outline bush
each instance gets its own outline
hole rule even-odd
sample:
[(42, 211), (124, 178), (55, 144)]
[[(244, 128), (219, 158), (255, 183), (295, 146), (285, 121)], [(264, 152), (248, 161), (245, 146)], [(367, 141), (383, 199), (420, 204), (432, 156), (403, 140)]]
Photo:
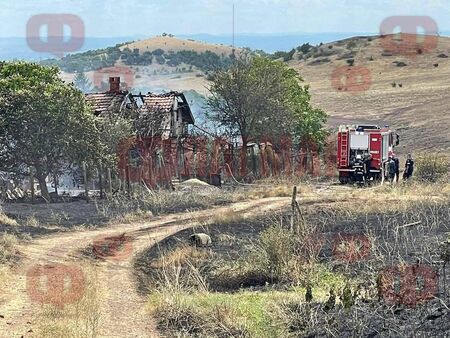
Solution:
[(448, 158), (445, 157), (439, 154), (420, 154), (416, 159), (416, 168), (415, 172), (418, 179), (422, 181), (429, 182), (436, 182), (444, 178), (448, 175), (449, 171), (448, 169), (450, 164)]
[(294, 248), (294, 244), (293, 237), (291, 232), (281, 227), (281, 225), (273, 225), (262, 232), (260, 236), (256, 251), (260, 260), (262, 270), (268, 272), (273, 280), (281, 279), (286, 276), (288, 265), (293, 256)]
[(13, 235), (7, 234), (3, 234), (0, 238), (0, 264), (5, 264), (10, 262), (16, 258), (17, 256), (16, 250), (16, 246), (18, 242), (17, 238)]
[(349, 43), (348, 41), (347, 48), (348, 49), (352, 49), (356, 47), (357, 47), (357, 43), (354, 41), (350, 41)]
[(298, 47), (297, 46), (297, 51), (302, 52), (304, 54), (306, 54), (314, 47), (308, 43), (304, 43), (304, 44)]

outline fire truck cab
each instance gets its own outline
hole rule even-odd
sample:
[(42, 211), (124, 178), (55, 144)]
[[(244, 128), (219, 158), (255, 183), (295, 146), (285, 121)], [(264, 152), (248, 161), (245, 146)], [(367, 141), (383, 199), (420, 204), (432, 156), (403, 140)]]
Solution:
[(381, 127), (374, 125), (357, 125), (347, 126), (339, 126), (338, 137), (338, 143), (337, 166), (339, 173), (339, 181), (343, 184), (354, 182), (362, 183), (375, 180), (381, 180), (385, 172), (385, 164), (394, 151), (395, 146), (399, 145), (399, 135), (392, 131), (389, 126)]

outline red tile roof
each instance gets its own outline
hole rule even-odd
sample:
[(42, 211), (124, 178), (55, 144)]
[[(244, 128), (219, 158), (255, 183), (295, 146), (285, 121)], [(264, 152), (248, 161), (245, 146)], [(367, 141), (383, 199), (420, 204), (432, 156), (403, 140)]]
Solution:
[(98, 93), (86, 94), (86, 100), (93, 106), (95, 114), (98, 115), (108, 111), (115, 107), (119, 107), (124, 101), (126, 97), (127, 93), (125, 92), (117, 93), (113, 93), (108, 92), (104, 93)]
[(178, 100), (178, 108), (182, 108), (183, 120), (188, 123), (194, 124), (195, 120), (194, 119), (188, 103), (184, 94), (179, 92), (172, 91), (168, 93), (160, 94), (149, 93), (143, 97), (144, 104), (141, 108), (141, 112), (145, 114), (150, 113), (159, 112), (163, 113), (167, 113), (172, 112), (175, 101)]
[(172, 92), (164, 94), (158, 94), (148, 93), (144, 98), (144, 104), (141, 109), (146, 112), (156, 112), (156, 111), (165, 113), (172, 111), (175, 100), (176, 94), (175, 92)]

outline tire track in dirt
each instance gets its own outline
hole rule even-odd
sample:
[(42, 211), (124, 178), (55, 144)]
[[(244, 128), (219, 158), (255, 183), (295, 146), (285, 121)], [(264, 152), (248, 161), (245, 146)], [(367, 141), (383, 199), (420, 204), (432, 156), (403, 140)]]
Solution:
[(253, 216), (286, 208), (290, 205), (290, 198), (281, 198), (277, 197), (241, 202), (222, 207), (199, 211), (174, 214), (155, 218), (147, 222), (115, 225), (98, 230), (87, 230), (61, 233), (38, 239), (19, 247), (20, 251), (24, 257), (19, 267), (14, 269), (12, 280), (0, 289), (0, 314), (4, 316), (0, 321), (0, 337), (37, 337), (33, 332), (27, 332), (36, 325), (33, 321), (41, 306), (31, 302), (26, 289), (26, 275), (28, 268), (40, 264), (60, 263), (71, 264), (88, 260), (83, 256), (82, 251), (90, 246), (97, 237), (112, 236), (124, 233), (131, 239), (132, 247), (132, 254), (122, 261), (96, 261), (90, 263), (96, 265), (98, 269), (97, 279), (99, 288), (106, 292), (104, 300), (100, 305), (101, 319), (98, 337), (158, 337), (154, 325), (145, 310), (146, 298), (138, 295), (136, 288), (137, 284), (133, 269), (133, 263), (136, 256), (144, 250), (167, 237), (180, 231), (211, 220), (215, 214), (232, 210), (244, 217)]

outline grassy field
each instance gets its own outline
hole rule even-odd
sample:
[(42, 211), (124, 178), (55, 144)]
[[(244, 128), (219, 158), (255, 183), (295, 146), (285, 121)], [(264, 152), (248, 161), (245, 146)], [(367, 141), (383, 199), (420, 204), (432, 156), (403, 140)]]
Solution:
[[(405, 327), (423, 335), (432, 325), (436, 336), (442, 336), (448, 326), (441, 316), (420, 326), (417, 322), (431, 316), (438, 307), (448, 315), (448, 308), (445, 303), (449, 293), (442, 288), (438, 296), (411, 308), (401, 300), (394, 304), (384, 300), (376, 282), (386, 268), (416, 264), (438, 270), (443, 269), (439, 257), (442, 243), (450, 239), (450, 229), (446, 221), (449, 216), (450, 188), (448, 184), (418, 184), (353, 190), (331, 189), (324, 193), (312, 190), (299, 196), (306, 220), (301, 226), (302, 231), (294, 235), (289, 228), (289, 215), (287, 211), (257, 219), (240, 217), (234, 214), (219, 215), (197, 228), (180, 232), (151, 248), (137, 259), (136, 267), (139, 272), (141, 288), (150, 294), (148, 305), (150, 313), (157, 318), (159, 331), (163, 336), (202, 337), (248, 337), (349, 336), (365, 336), (375, 332), (389, 336), (406, 333), (398, 328)], [(336, 254), (335, 241), (350, 234), (367, 240), (369, 247), (357, 249), (369, 251), (358, 259), (346, 259), (345, 253), (354, 249), (351, 245), (342, 247), (345, 256)], [(213, 240), (212, 247), (205, 249), (192, 249), (187, 240), (190, 233), (207, 232)], [(307, 287), (311, 288), (313, 300), (305, 301)], [(326, 309), (332, 294), (336, 296), (332, 309)], [(389, 308), (395, 312), (386, 315)]]
[[(447, 178), (441, 177), (436, 183), (424, 183), (416, 180), (408, 183), (363, 188), (335, 185), (327, 181), (266, 180), (255, 185), (218, 193), (192, 189), (184, 198), (176, 191), (129, 199), (110, 200), (108, 204), (93, 206), (97, 213), (111, 216), (105, 223), (93, 225), (86, 219), (85, 224), (70, 225), (71, 216), (49, 219), (50, 212), (36, 214), (34, 223), (27, 218), (12, 218), (3, 214), (0, 219), (5, 232), (0, 243), (1, 263), (0, 280), (5, 286), (0, 293), (0, 300), (9, 329), (18, 334), (30, 329), (37, 337), (110, 337), (119, 334), (156, 337), (241, 337), (366, 336), (397, 336), (411, 332), (443, 337), (449, 329), (449, 292), (443, 285), (449, 285), (449, 274), (443, 275), (443, 253), (449, 240), (450, 185)], [(84, 274), (83, 294), (74, 302), (61, 307), (53, 304), (33, 304), (22, 287), (22, 269), (37, 261), (76, 265)], [(438, 275), (439, 290), (411, 305), (411, 299), (401, 294), (393, 303), (380, 289), (379, 278), (387, 269), (395, 267), (429, 269)], [(124, 232), (132, 245), (128, 258), (112, 259), (92, 255), (92, 243), (102, 234), (109, 236)], [(298, 200), (303, 217), (296, 216), (292, 228), (291, 193), (293, 183), (299, 186)], [(207, 233), (213, 241), (210, 247), (193, 247), (189, 239), (193, 233)], [(35, 233), (32, 239), (24, 234), (30, 227), (54, 231)], [(189, 197), (194, 203), (190, 212), (184, 212)], [(419, 295), (427, 287), (418, 285)]]

